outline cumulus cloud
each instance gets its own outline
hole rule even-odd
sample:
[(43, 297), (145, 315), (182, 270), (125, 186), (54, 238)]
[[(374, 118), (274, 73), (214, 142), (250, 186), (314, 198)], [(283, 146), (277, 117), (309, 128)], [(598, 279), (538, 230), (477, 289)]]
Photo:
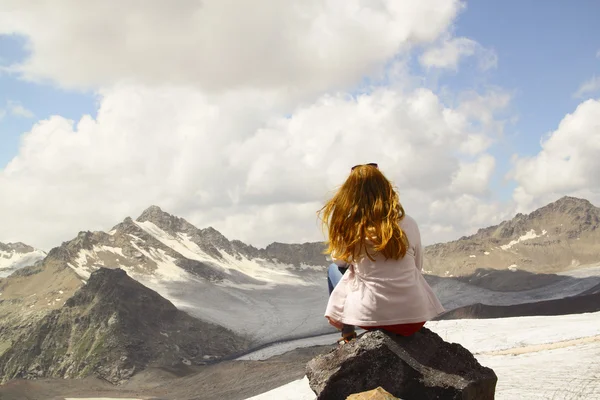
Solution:
[(469, 234), (473, 234), (480, 228), (498, 224), (503, 221), (514, 217), (515, 208), (513, 204), (507, 204), (488, 199), (488, 201), (481, 201), (481, 198), (470, 194), (463, 194), (453, 197), (447, 197), (439, 199), (431, 199), (428, 217), (425, 224), (425, 229), (434, 233), (435, 236), (442, 237), (447, 240), (457, 239), (455, 226), (469, 227), (471, 229), (463, 229), (462, 233)]
[(456, 193), (461, 194), (471, 194), (478, 195), (485, 194), (489, 189), (489, 182), (495, 167), (495, 158), (488, 154), (483, 154), (478, 159), (473, 162), (461, 162), (458, 169), (455, 174), (450, 188)]
[(108, 86), (121, 81), (152, 85), (173, 84), (193, 85), (205, 91), (224, 91), (243, 88), (259, 88), (295, 97), (353, 85), (364, 76), (385, 65), (391, 58), (417, 44), (430, 43), (445, 31), (462, 6), (458, 0), (311, 0), (295, 1), (261, 0), (250, 2), (231, 0), (188, 0), (173, 2), (161, 0), (151, 0), (141, 3), (112, 0), (91, 3), (74, 0), (47, 0), (25, 3), (18, 0), (4, 0), (0, 16), (0, 34), (20, 34), (27, 37), (31, 54), (22, 64), (13, 66), (13, 70), (32, 80), (50, 80), (67, 87), (89, 87)]
[(600, 91), (600, 77), (593, 76), (593, 77), (583, 83), (573, 95), (573, 97), (578, 98), (582, 98), (588, 95), (590, 95)]
[(30, 110), (26, 108), (21, 104), (19, 102), (13, 101), (9, 101), (8, 100), (6, 110), (7, 108), (7, 113), (8, 113), (13, 116), (25, 118), (32, 118), (34, 117), (34, 113)]
[[(19, 154), (0, 173), (0, 221), (0, 238), (22, 240), (46, 248), (73, 237), (78, 230), (106, 229), (128, 215), (135, 216), (150, 204), (156, 204), (201, 226), (212, 225), (230, 237), (261, 245), (274, 241), (320, 240), (323, 236), (317, 228), (316, 211), (337, 186), (341, 184), (353, 164), (376, 161), (397, 186), (407, 210), (424, 224), (424, 240), (429, 243), (450, 238), (475, 228), (471, 211), (464, 221), (451, 209), (452, 218), (442, 224), (454, 224), (452, 233), (427, 228), (443, 221), (432, 221), (428, 205), (440, 200), (446, 204), (473, 204), (485, 186), (494, 162), (490, 155), (460, 152), (461, 145), (472, 136), (485, 136), (477, 116), (464, 114), (462, 106), (448, 107), (430, 90), (418, 89), (406, 92), (383, 87), (355, 98), (344, 93), (322, 95), (315, 102), (298, 106), (285, 118), (275, 111), (263, 92), (253, 92), (210, 96), (191, 88), (164, 87), (159, 89), (128, 85), (103, 90), (96, 118), (86, 116), (76, 122), (57, 116), (39, 122), (23, 137)], [(476, 156), (473, 177), (464, 161)], [(462, 202), (460, 190), (469, 191), (468, 203)]]
[(600, 141), (600, 100), (587, 100), (579, 105), (574, 112), (565, 116), (555, 131), (550, 133), (541, 143), (541, 151), (533, 157), (515, 157), (513, 170), (510, 175), (518, 184), (513, 196), (519, 206), (520, 210), (526, 211), (554, 200), (563, 195), (583, 196), (596, 204), (600, 203)]
[[(489, 151), (503, 127), (497, 113), (510, 102), (510, 95), (494, 87), (484, 93), (471, 92), (444, 102), (434, 91), (417, 87), (404, 61), (412, 56), (411, 49), (439, 43), (452, 49), (423, 57), (439, 67), (453, 65), (452, 48), (466, 57), (469, 47), (480, 60), (486, 60), (484, 48), (464, 38), (452, 39), (447, 32), (462, 4), (456, 0), (311, 0), (292, 2), (261, 0), (250, 3), (227, 0), (146, 1), (141, 8), (136, 3), (111, 0), (90, 3), (73, 0), (42, 0), (25, 4), (16, 0), (1, 0), (0, 34), (24, 35), (30, 55), (20, 64), (8, 68), (24, 79), (54, 83), (67, 88), (91, 88), (98, 94), (99, 108), (95, 117), (85, 116), (74, 122), (57, 115), (37, 122), (23, 137), (18, 154), (0, 173), (0, 240), (21, 240), (46, 249), (72, 237), (80, 230), (108, 229), (126, 216), (134, 216), (153, 203), (200, 226), (212, 225), (228, 236), (259, 246), (274, 241), (322, 240), (315, 213), (355, 164), (376, 161), (398, 187), (404, 206), (421, 223), (425, 243), (450, 239), (493, 222), (499, 215), (497, 205), (488, 201), (486, 188), (496, 163)], [(387, 83), (383, 86), (358, 87), (362, 81)], [(482, 70), (493, 66), (496, 56), (490, 53)], [(26, 116), (25, 108), (15, 111)]]
[(474, 40), (464, 37), (447, 37), (442, 42), (427, 49), (419, 58), (420, 64), (427, 68), (440, 68), (457, 70), (461, 59), (471, 56), (476, 56), (478, 61), (479, 68), (483, 71), (497, 67), (498, 58), (495, 52), (491, 49), (487, 49)]

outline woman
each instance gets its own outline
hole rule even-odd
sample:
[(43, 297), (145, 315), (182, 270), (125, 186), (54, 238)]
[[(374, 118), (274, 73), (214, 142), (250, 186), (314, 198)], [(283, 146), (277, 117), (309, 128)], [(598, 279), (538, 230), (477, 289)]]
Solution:
[(328, 251), (334, 262), (329, 268), (328, 277), (330, 296), (325, 315), (331, 324), (343, 332), (340, 344), (356, 338), (355, 325), (365, 329), (381, 329), (405, 336), (415, 334), (427, 321), (445, 311), (422, 274), (423, 256), (419, 229), (415, 221), (405, 214), (393, 185), (381, 172), (375, 163), (353, 167), (347, 180), (319, 212), (324, 227), (328, 232)]

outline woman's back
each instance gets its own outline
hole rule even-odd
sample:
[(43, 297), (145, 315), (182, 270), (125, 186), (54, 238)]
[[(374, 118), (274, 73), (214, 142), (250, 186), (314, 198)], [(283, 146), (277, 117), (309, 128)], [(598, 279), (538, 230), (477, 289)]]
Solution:
[(371, 254), (371, 258), (363, 256), (354, 261), (331, 294), (325, 315), (348, 324), (366, 326), (394, 325), (419, 322), (429, 320), (444, 311), (442, 306), (422, 275), (422, 248), (418, 224), (410, 217), (405, 215), (399, 224), (406, 235), (409, 243), (405, 256), (397, 260), (385, 257), (380, 253)]

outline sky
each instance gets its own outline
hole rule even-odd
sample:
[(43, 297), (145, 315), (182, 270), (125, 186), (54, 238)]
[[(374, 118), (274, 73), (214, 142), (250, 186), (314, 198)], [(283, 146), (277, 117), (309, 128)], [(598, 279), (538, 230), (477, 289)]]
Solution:
[(85, 230), (108, 230), (127, 216), (137, 217), (147, 206), (156, 205), (201, 227), (213, 226), (228, 237), (261, 247), (273, 242), (304, 242), (324, 239), (315, 214), (356, 164), (374, 162), (397, 187), (403, 207), (418, 221), (425, 244), (453, 240), (568, 195), (583, 197), (600, 207), (600, 27), (594, 19), (600, 14), (600, 3), (593, 1), (504, 1), (486, 2), (446, 0), (257, 0), (240, 4), (233, 0), (146, 1), (142, 9), (134, 2), (104, 1), (42, 0), (25, 4), (16, 0), (0, 0), (0, 242), (20, 241), (47, 250)]

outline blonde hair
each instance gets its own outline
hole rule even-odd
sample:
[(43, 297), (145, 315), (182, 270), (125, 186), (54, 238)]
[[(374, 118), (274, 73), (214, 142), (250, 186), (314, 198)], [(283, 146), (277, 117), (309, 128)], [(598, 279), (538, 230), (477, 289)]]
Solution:
[(408, 239), (399, 224), (406, 214), (400, 202), (399, 197), (392, 184), (377, 167), (368, 165), (360, 165), (352, 169), (348, 178), (335, 194), (318, 213), (321, 219), (324, 231), (328, 231), (328, 248), (325, 253), (347, 262), (358, 259), (364, 253), (369, 259), (374, 260), (373, 256), (369, 252), (369, 247), (382, 254), (388, 259), (399, 259), (405, 256), (408, 246)]

